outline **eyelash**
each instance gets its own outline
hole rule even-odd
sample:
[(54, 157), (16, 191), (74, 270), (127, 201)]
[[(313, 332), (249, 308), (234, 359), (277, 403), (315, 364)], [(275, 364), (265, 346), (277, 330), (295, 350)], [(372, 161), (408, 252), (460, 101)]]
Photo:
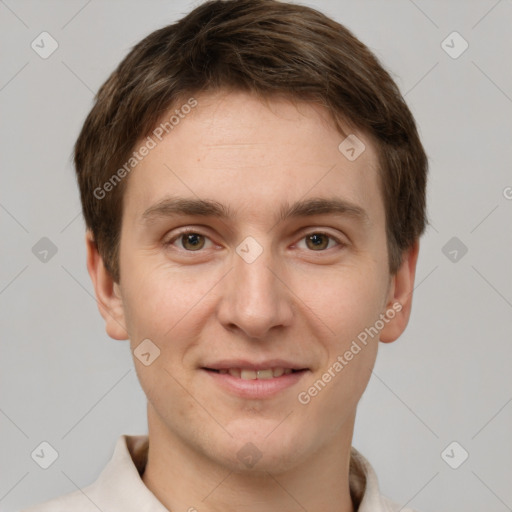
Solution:
[[(207, 239), (211, 241), (209, 237), (203, 234), (198, 230), (189, 228), (181, 231), (176, 234), (170, 239), (162, 244), (166, 247), (172, 246), (174, 242), (178, 240), (185, 235), (190, 234), (196, 234), (202, 236)], [(314, 235), (323, 235), (332, 240), (336, 242), (338, 247), (343, 247), (349, 244), (343, 242), (336, 237), (326, 232), (320, 230), (318, 231), (312, 231), (307, 233), (300, 238), (300, 242), (309, 236)], [(185, 249), (179, 248), (180, 251), (192, 254), (197, 253), (203, 252), (202, 248), (196, 251), (190, 251)], [(326, 252), (334, 247), (329, 248), (317, 251), (310, 250), (310, 252), (317, 252), (319, 253)]]

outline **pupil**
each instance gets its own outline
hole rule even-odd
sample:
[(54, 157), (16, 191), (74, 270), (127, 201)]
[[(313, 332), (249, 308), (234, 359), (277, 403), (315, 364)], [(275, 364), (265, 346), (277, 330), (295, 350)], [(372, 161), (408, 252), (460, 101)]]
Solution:
[(193, 234), (189, 234), (185, 235), (185, 246), (188, 247), (196, 249), (202, 247), (203, 243), (202, 245), (201, 235), (192, 233)]
[(310, 236), (309, 237), (310, 242), (312, 242), (313, 246), (317, 247), (321, 247), (325, 246), (325, 236), (322, 234), (314, 234)]

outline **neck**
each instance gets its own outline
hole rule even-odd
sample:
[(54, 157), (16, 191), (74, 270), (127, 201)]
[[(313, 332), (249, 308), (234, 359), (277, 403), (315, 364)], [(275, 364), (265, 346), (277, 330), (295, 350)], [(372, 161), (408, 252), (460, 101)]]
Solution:
[(349, 468), (353, 423), (330, 444), (321, 448), (299, 466), (281, 473), (264, 471), (235, 472), (221, 463), (206, 456), (185, 443), (162, 426), (153, 410), (148, 407), (149, 440), (148, 461), (142, 478), (144, 483), (169, 511), (206, 512), (229, 511), (264, 512), (271, 510), (285, 510), (291, 512), (354, 512), (349, 486)]

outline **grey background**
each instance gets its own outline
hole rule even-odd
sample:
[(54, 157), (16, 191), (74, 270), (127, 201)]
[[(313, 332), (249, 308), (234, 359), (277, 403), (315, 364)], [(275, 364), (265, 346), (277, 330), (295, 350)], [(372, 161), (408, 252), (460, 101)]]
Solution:
[[(512, 215), (511, 130), (512, 124), (511, 1), (309, 1), (313, 5), (346, 25), (376, 53), (396, 79), (417, 120), (431, 164), (428, 196), (431, 225), (422, 240), (411, 323), (399, 341), (381, 347), (375, 371), (359, 407), (353, 444), (373, 463), (383, 492), (395, 500), (424, 512), (512, 510), (512, 380), (510, 371), (512, 351)], [(92, 483), (111, 456), (118, 435), (146, 433), (145, 398), (138, 385), (127, 342), (112, 341), (104, 331), (85, 264), (84, 228), (71, 160), (72, 146), (96, 91), (131, 46), (148, 33), (180, 17), (199, 2), (175, 1), (28, 1), (0, 0), (0, 43), (3, 63), (0, 70), (1, 168), (0, 210), (2, 258), (0, 268), (1, 367), (0, 372), (0, 510), (12, 511)], [(60, 456), (47, 470), (40, 468), (30, 455), (42, 441), (50, 442)], [(48, 31), (60, 46), (48, 59), (42, 59), (30, 46), (41, 31)], [(447, 54), (440, 43), (455, 30), (470, 44), (456, 60)], [(454, 440), (469, 453), (469, 458), (455, 470), (440, 455)], [(44, 264), (31, 251), (42, 237), (50, 238), (58, 252)], [(453, 247), (442, 248), (455, 236), (469, 249), (454, 262)], [(448, 452), (452, 464), (460, 462), (461, 447)], [(460, 41), (447, 39), (453, 51), (461, 48)]]

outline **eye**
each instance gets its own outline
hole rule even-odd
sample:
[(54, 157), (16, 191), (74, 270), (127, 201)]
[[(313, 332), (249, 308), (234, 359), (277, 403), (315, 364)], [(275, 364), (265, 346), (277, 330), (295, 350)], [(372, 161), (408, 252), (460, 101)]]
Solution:
[(208, 237), (199, 233), (192, 231), (183, 231), (165, 242), (165, 246), (175, 245), (176, 241), (180, 244), (179, 248), (189, 252), (195, 252), (199, 251), (204, 248), (207, 243), (207, 241), (211, 242)]
[[(200, 252), (201, 250), (212, 246), (212, 242), (207, 236), (192, 230), (187, 230), (176, 234), (163, 244), (166, 246), (173, 246), (187, 252)], [(309, 233), (301, 239), (297, 247), (304, 248), (301, 244), (305, 241), (306, 248), (315, 252), (322, 252), (332, 248), (334, 246), (345, 246), (345, 244), (335, 237), (327, 233), (318, 231)]]
[(305, 240), (305, 244), (307, 248), (313, 251), (317, 252), (321, 252), (333, 247), (329, 244), (332, 240), (338, 245), (342, 246), (346, 244), (344, 244), (336, 238), (326, 233), (322, 232), (312, 232), (303, 237), (301, 241)]

